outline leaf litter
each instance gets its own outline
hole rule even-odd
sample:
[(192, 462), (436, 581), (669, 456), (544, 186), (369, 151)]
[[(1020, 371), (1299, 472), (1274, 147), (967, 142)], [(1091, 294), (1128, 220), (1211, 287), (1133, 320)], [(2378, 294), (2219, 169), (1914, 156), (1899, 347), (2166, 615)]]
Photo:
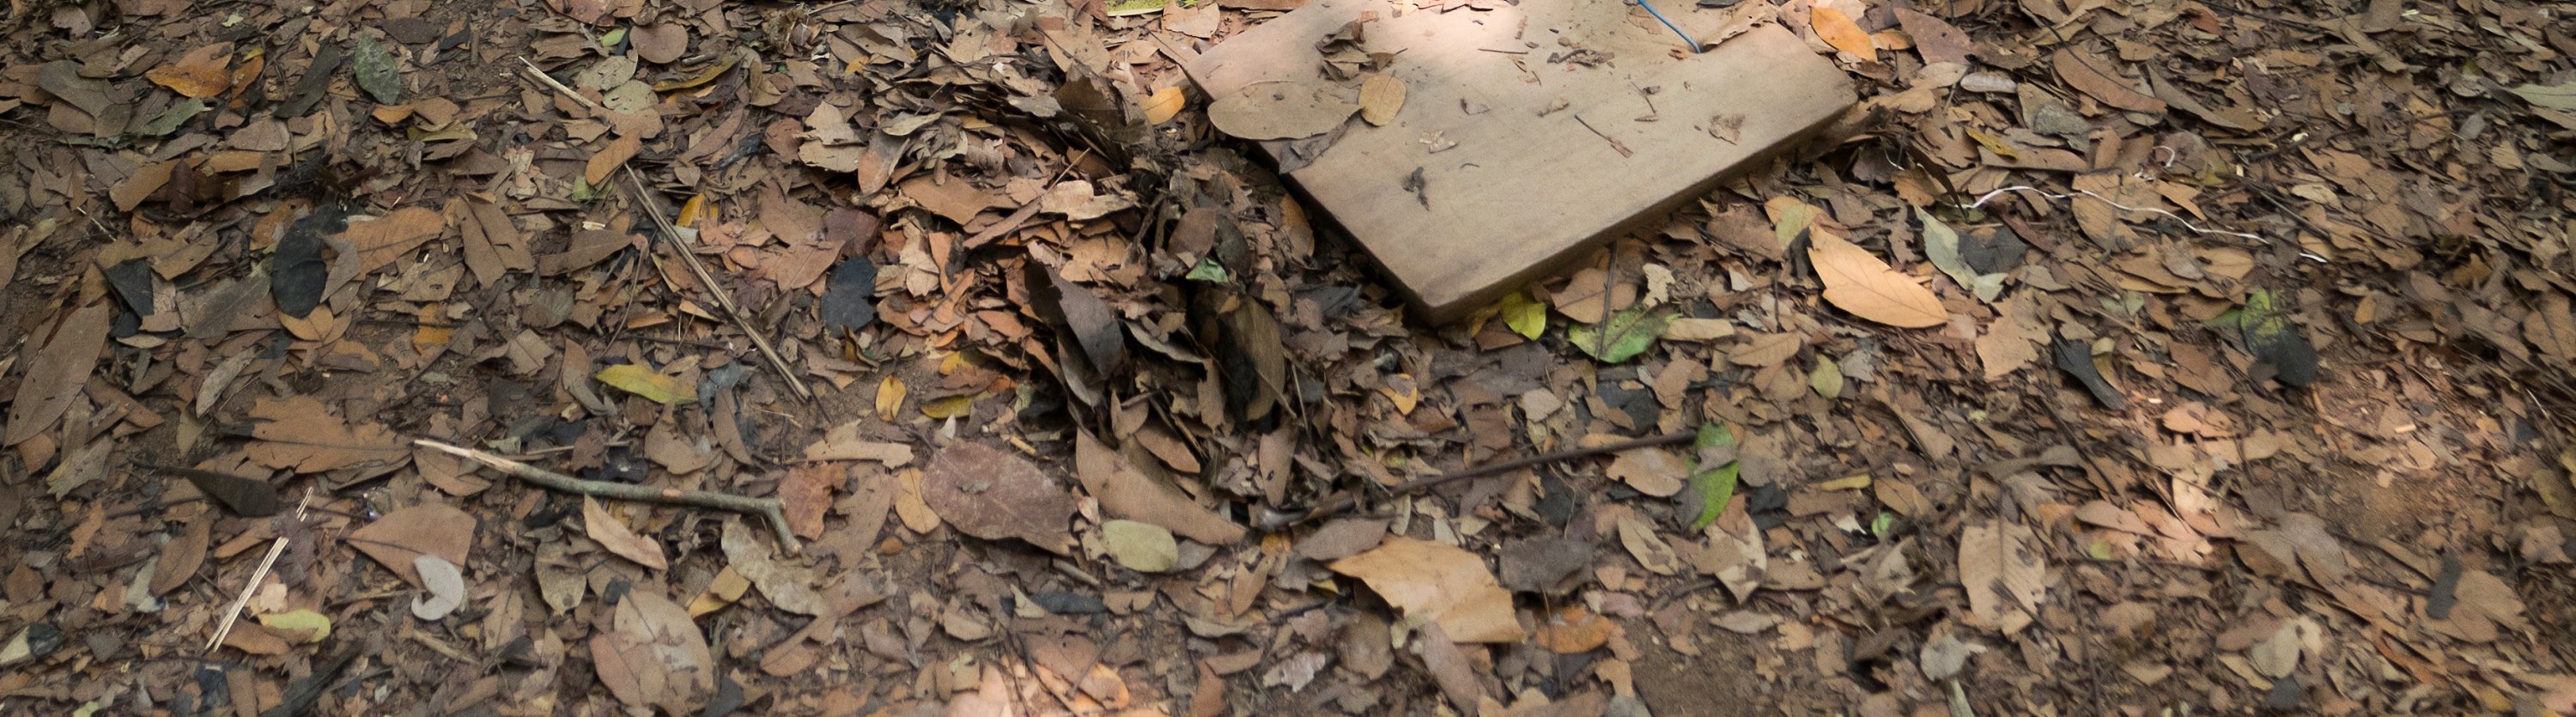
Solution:
[[(1820, 713), (2147, 711), (2182, 700), (2224, 711), (2576, 710), (2576, 672), (2547, 646), (2571, 619), (2550, 572), (2569, 533), (2562, 374), (2572, 350), (2563, 196), (2566, 42), (2525, 3), (2370, 5), (2351, 17), (2262, 16), (2186, 4), (1906, 7), (1843, 1), (1659, 9), (1716, 51), (1752, 23), (1782, 23), (1860, 80), (1877, 122), (1827, 128), (1817, 149), (1759, 168), (1450, 327), (1422, 324), (1303, 206), (1224, 134), (1273, 138), (1309, 162), (1344, 138), (1494, 103), (1433, 107), (1418, 67), (1435, 47), (1350, 24), (1270, 96), (1205, 97), (1175, 61), (1277, 17), (1286, 2), (1092, 12), (992, 5), (930, 19), (861, 5), (693, 10), (572, 1), (517, 20), (381, 1), (340, 22), (259, 6), (203, 20), (143, 3), (110, 15), (56, 8), (13, 28), (0, 85), (11, 157), (0, 178), (0, 273), (12, 277), (7, 442), (60, 501), (0, 500), (13, 525), (7, 693), (61, 712), (121, 703), (135, 687), (62, 691), (116, 669), (155, 698), (235, 708), (221, 694), (311, 694), (315, 711), (473, 710), (457, 694), (538, 712), (742, 707), (821, 713), (1024, 703), (1213, 714), (1295, 699), (1320, 711), (1684, 713), (1715, 698)], [(783, 499), (789, 534), (683, 507), (592, 501), (478, 478), (403, 441), (448, 438), (597, 479)], [(120, 635), (211, 631), (240, 597), (222, 692)], [(357, 662), (358, 688), (324, 694), (289, 665), (390, 636)], [(373, 620), (330, 607), (533, 593), (541, 602), (463, 600), (437, 622)], [(1582, 64), (1584, 36), (1475, 53), (1538, 74)], [(462, 661), (508, 665), (456, 688), (400, 676)], [(1383, 190), (1395, 204), (1498, 191), (1457, 180)], [(1582, 447), (1697, 430), (1726, 438), (1599, 455)], [(997, 647), (1089, 639), (1078, 666)], [(961, 471), (944, 459), (970, 445), (1014, 458), (1007, 470)], [(1752, 110), (1698, 121), (1718, 143), (1759, 126)], [(1509, 4), (1454, 3), (1400, 11), (1508, 16)], [(1466, 137), (1419, 136), (1423, 157), (1460, 157)], [(142, 464), (188, 465), (236, 480), (172, 480)], [(2139, 648), (2030, 651), (2075, 636)], [(487, 71), (522, 55), (547, 79)], [(1340, 496), (1353, 506), (1325, 521), (1297, 520)], [(662, 570), (616, 556), (654, 546)]]

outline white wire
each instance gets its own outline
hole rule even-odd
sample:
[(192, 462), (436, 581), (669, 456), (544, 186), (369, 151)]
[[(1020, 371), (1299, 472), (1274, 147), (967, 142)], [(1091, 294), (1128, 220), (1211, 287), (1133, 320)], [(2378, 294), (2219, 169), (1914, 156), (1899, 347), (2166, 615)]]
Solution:
[[(2268, 238), (2255, 234), (2203, 228), (2197, 226), (2177, 213), (2153, 207), (2142, 208), (2125, 206), (2092, 191), (2078, 188), (2075, 192), (2094, 198), (2117, 209), (2130, 212), (2146, 212), (2158, 214), (2173, 219), (2192, 231), (2203, 234), (2216, 234), (2247, 239), (2266, 244), (2272, 243)], [(2071, 200), (2074, 195), (2051, 193), (2029, 185), (2018, 185), (2000, 188), (1986, 193), (1968, 205), (1968, 209), (1978, 209), (1994, 198), (2008, 192), (2023, 191), (2034, 193), (2051, 200)], [(2312, 253), (2302, 252), (2298, 256), (2320, 263), (2329, 263), (2326, 258)]]

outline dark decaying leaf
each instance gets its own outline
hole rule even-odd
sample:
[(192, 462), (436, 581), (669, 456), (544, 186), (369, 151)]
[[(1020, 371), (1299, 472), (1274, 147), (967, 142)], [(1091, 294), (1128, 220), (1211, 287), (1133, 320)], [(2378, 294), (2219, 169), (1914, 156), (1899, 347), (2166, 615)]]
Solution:
[(1593, 543), (1549, 536), (1510, 540), (1503, 545), (1499, 558), (1501, 583), (1505, 588), (1518, 592), (1559, 594), (1572, 586), (1567, 581), (1579, 571), (1590, 566), (1595, 547)]
[(2054, 345), (2057, 367), (2075, 377), (2097, 401), (2107, 408), (2114, 411), (2125, 410), (2125, 397), (2105, 380), (2100, 374), (2092, 356), (2090, 345), (2086, 342), (2075, 340), (2061, 340)]
[(333, 77), (346, 58), (345, 52), (336, 43), (322, 42), (305, 73), (296, 83), (287, 100), (277, 106), (274, 115), (281, 118), (301, 117), (311, 112), (326, 94)]
[(826, 281), (826, 291), (820, 301), (817, 311), (827, 330), (833, 331), (862, 329), (876, 321), (875, 287), (879, 267), (866, 256), (850, 256), (833, 267)]
[(154, 312), (152, 299), (153, 285), (149, 259), (135, 258), (101, 269), (101, 274), (122, 304), (135, 315), (148, 315)]
[(1066, 280), (1058, 273), (1032, 262), (1028, 264), (1026, 284), (1039, 315), (1062, 331), (1070, 332), (1070, 336), (1081, 349), (1082, 357), (1096, 375), (1115, 375), (1123, 369), (1127, 355), (1123, 331), (1115, 311), (1085, 287)]
[(1265, 306), (1249, 297), (1234, 296), (1220, 289), (1210, 287), (1203, 290), (1202, 305), (1221, 306), (1230, 303), (1220, 316), (1220, 344), (1216, 353), (1228, 404), (1238, 419), (1247, 422), (1261, 420), (1271, 414), (1287, 386), (1288, 374), (1281, 327)]
[(271, 266), (271, 293), (280, 312), (295, 318), (305, 318), (321, 302), (331, 266), (322, 256), (326, 238), (346, 230), (348, 214), (336, 206), (319, 208), (290, 225), (275, 245)]
[(1967, 232), (1960, 237), (1959, 256), (1972, 269), (1984, 274), (2007, 273), (2020, 266), (2029, 247), (2009, 226), (2000, 226), (1989, 229)]
[(238, 515), (249, 517), (265, 517), (277, 514), (282, 509), (275, 487), (266, 482), (203, 469), (169, 466), (159, 466), (137, 463), (141, 467), (186, 478), (201, 492)]

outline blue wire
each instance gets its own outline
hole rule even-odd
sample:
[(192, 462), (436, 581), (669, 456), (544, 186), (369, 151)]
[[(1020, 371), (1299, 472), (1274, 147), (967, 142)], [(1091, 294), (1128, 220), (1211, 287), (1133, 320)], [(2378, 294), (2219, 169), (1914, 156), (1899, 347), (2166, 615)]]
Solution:
[(1645, 0), (1636, 0), (1634, 1), (1656, 19), (1683, 39), (1688, 45), (1693, 53), (1701, 52), (1701, 46), (1680, 28), (1664, 16)]

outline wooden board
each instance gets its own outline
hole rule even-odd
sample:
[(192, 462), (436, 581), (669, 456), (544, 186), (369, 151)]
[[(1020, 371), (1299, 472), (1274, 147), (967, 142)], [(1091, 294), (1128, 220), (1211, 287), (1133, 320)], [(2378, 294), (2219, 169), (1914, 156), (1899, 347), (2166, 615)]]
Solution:
[[(1701, 54), (1684, 54), (1680, 39), (1626, 2), (1614, 0), (1530, 0), (1493, 9), (1417, 10), (1406, 0), (1318, 0), (1225, 41), (1186, 66), (1209, 96), (1221, 98), (1262, 81), (1312, 82), (1322, 74), (1318, 42), (1368, 13), (1361, 35), (1369, 53), (1398, 53), (1390, 72), (1406, 84), (1407, 98), (1394, 121), (1380, 128), (1353, 116), (1328, 148), (1286, 174), (1293, 185), (1364, 247), (1426, 317), (1436, 322), (1458, 318), (1535, 279), (1552, 275), (1593, 248), (1665, 214), (1831, 120), (1856, 100), (1848, 77), (1783, 27), (1765, 25)], [(1713, 29), (1725, 13), (1667, 0), (1668, 13), (1688, 28)], [(1274, 162), (1288, 156), (1294, 141), (1259, 143)], [(1741, 117), (1733, 143), (1712, 134), (1711, 126)], [(1420, 191), (1407, 188), (1418, 170)]]

